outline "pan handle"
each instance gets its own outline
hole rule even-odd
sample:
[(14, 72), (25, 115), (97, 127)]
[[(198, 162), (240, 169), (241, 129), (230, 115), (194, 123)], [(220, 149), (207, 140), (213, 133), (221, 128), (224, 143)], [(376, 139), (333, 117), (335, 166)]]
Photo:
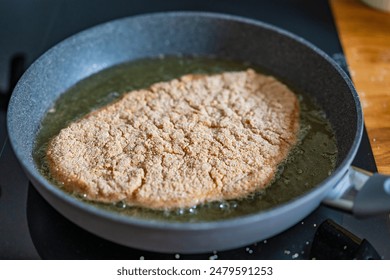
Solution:
[(323, 202), (325, 204), (331, 207), (339, 209), (350, 213), (359, 218), (363, 218), (386, 213), (390, 213), (390, 177), (382, 174), (369, 172), (356, 167), (351, 167), (347, 173), (346, 177), (338, 184), (342, 187), (336, 187)]

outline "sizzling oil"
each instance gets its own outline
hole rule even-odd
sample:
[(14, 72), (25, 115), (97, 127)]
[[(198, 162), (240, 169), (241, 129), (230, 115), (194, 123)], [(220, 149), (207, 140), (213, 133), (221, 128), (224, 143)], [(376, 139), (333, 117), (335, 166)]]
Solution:
[[(268, 209), (305, 193), (328, 176), (334, 168), (337, 160), (337, 150), (336, 141), (330, 125), (320, 108), (304, 94), (298, 94), (301, 112), (300, 122), (299, 143), (292, 151), (284, 163), (280, 165), (278, 173), (273, 183), (265, 190), (244, 199), (209, 203), (186, 209), (179, 209), (168, 211), (160, 211), (126, 205), (122, 203), (110, 204), (87, 202), (110, 211), (115, 211), (121, 214), (143, 218), (171, 221), (208, 221), (232, 218)], [(235, 71), (248, 69), (249, 65), (230, 61), (202, 58), (169, 57), (163, 58), (142, 60), (113, 67), (98, 73), (78, 83), (59, 98), (42, 121), (41, 128), (37, 136), (34, 157), (37, 165), (44, 176), (60, 187), (51, 177), (45, 158), (45, 153), (48, 141), (71, 122), (81, 117), (94, 109), (110, 103), (126, 92), (133, 90), (147, 87), (156, 82), (170, 80), (189, 73), (216, 73), (226, 71)], [(260, 72), (263, 72), (255, 66), (249, 66)], [(75, 197), (82, 199), (79, 195)]]

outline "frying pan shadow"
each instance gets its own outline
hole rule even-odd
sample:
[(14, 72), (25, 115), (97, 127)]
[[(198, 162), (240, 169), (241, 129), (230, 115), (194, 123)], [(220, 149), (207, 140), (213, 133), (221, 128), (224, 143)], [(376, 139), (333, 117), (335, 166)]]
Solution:
[(329, 218), (336, 220), (343, 218), (341, 213), (325, 207), (320, 207), (311, 215), (293, 227), (278, 235), (270, 239), (240, 248), (232, 250), (205, 253), (201, 254), (168, 254), (145, 251), (123, 246), (117, 244), (101, 238), (84, 230), (68, 220), (60, 214), (45, 201), (31, 184), (28, 191), (27, 208), (27, 217), (30, 234), (37, 251), (42, 259), (114, 259), (118, 260), (123, 259), (131, 259), (138, 260), (143, 259), (150, 260), (157, 259), (161, 260), (188, 259), (290, 259), (306, 259), (310, 257), (311, 242), (315, 233), (317, 225)]

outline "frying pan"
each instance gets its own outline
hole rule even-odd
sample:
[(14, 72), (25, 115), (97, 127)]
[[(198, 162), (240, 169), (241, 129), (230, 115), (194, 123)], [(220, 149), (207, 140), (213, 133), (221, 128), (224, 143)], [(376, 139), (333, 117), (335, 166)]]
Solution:
[[(97, 26), (70, 37), (45, 53), (27, 70), (18, 83), (10, 100), (7, 119), (9, 137), (16, 155), (28, 177), (41, 195), (59, 212), (79, 226), (106, 239), (128, 246), (145, 250), (165, 252), (194, 253), (235, 248), (271, 237), (294, 225), (323, 203), (363, 216), (390, 211), (390, 180), (385, 176), (377, 174), (371, 176), (352, 168), (351, 164), (360, 142), (363, 128), (363, 117), (359, 99), (349, 78), (329, 57), (316, 47), (296, 36), (280, 29), (260, 22), (234, 16), (209, 13), (187, 12), (171, 12), (136, 16), (117, 20)], [(166, 222), (123, 216), (84, 203), (66, 194), (42, 176), (33, 160), (34, 141), (42, 119), (58, 97), (69, 88), (84, 78), (112, 66), (141, 58), (178, 54), (183, 55), (209, 56), (240, 61), (248, 61), (270, 71), (274, 75), (313, 97), (321, 106), (334, 129), (339, 153), (336, 168), (327, 178), (304, 194), (270, 209), (231, 219), (208, 222)], [(359, 190), (352, 201), (349, 197), (352, 189)]]

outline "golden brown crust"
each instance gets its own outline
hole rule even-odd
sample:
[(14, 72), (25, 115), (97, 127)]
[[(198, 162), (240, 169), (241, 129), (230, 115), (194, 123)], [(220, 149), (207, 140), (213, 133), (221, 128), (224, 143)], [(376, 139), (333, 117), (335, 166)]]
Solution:
[(266, 187), (274, 177), (278, 165), (286, 158), (289, 151), (296, 141), (299, 124), (299, 108), (296, 96), (284, 85), (272, 77), (262, 75), (250, 70), (239, 72), (231, 72), (214, 75), (189, 75), (167, 82), (156, 83), (148, 89), (129, 92), (116, 102), (95, 111), (65, 128), (49, 143), (47, 156), (52, 176), (62, 183), (65, 189), (86, 195), (86, 199), (104, 202), (122, 201), (129, 204), (158, 209), (166, 209), (180, 207), (189, 207), (203, 202), (242, 197)]

